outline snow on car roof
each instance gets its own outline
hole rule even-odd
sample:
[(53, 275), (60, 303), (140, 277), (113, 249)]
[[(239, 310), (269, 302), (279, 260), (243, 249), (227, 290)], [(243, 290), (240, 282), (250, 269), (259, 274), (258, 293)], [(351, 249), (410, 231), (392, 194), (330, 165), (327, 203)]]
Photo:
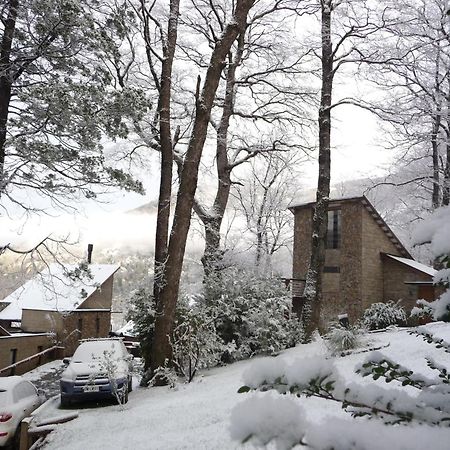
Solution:
[(78, 265), (63, 265), (54, 263), (47, 266), (47, 268), (2, 300), (0, 304), (9, 303), (0, 313), (0, 320), (13, 320), (20, 321), (22, 317), (22, 309), (29, 309), (55, 311), (72, 311), (84, 302), (102, 284), (119, 269), (118, 265), (94, 264), (88, 265), (90, 276), (84, 274), (75, 279), (68, 274), (77, 269)]
[(107, 339), (91, 340), (82, 342), (75, 352), (72, 359), (74, 361), (89, 361), (94, 358), (103, 356), (105, 351), (115, 353), (119, 353), (121, 348), (120, 339), (109, 338)]

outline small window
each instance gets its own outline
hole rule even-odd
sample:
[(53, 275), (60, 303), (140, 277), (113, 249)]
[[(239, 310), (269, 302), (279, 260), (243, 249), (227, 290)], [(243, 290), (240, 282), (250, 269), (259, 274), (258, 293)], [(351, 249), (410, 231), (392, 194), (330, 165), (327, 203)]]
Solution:
[(325, 266), (323, 272), (326, 273), (340, 273), (340, 267), (338, 266)]
[(341, 242), (341, 210), (332, 210), (328, 212), (328, 221), (326, 241), (326, 249), (339, 249)]
[[(11, 349), (10, 350), (10, 365), (14, 365), (15, 364), (17, 360), (17, 349), (15, 348)], [(15, 366), (14, 366), (11, 368), (10, 375), (15, 375)]]
[(77, 327), (80, 332), (82, 331), (83, 325), (83, 320), (84, 319), (80, 318), (78, 320), (78, 325)]
[(100, 318), (98, 317), (96, 317), (96, 335), (98, 338), (100, 331)]

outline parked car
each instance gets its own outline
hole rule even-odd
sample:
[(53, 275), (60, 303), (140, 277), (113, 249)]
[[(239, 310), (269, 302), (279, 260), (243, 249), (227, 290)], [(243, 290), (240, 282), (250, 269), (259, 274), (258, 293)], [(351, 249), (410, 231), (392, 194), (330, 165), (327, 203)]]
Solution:
[(106, 398), (115, 398), (121, 403), (126, 403), (128, 399), (128, 394), (132, 389), (131, 361), (132, 357), (128, 353), (122, 340), (118, 338), (107, 338), (82, 341), (71, 359), (64, 360), (69, 365), (62, 374), (60, 383), (61, 405), (67, 405), (74, 401), (96, 400)]
[(38, 392), (34, 385), (30, 382), (25, 380), (20, 376), (0, 377), (0, 447), (4, 447), (9, 445), (14, 441), (15, 437), (18, 438), (19, 426), (22, 420), (33, 412), (36, 408), (42, 404), (45, 399)]

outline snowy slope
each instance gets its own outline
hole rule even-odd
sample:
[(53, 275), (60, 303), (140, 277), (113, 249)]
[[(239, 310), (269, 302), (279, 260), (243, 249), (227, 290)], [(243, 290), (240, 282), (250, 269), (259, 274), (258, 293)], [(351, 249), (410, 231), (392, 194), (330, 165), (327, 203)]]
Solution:
[[(181, 385), (176, 391), (165, 388), (137, 389), (131, 393), (129, 402), (122, 411), (115, 405), (92, 409), (81, 409), (77, 420), (60, 426), (49, 438), (46, 450), (93, 450), (108, 449), (113, 450), (134, 449), (222, 449), (247, 448), (231, 440), (229, 434), (230, 414), (233, 407), (245, 398), (246, 394), (236, 394), (237, 389), (242, 385), (242, 373), (252, 365), (255, 360), (251, 360), (208, 371), (189, 385)], [(440, 362), (450, 367), (450, 354), (445, 354), (417, 337), (409, 335), (406, 330), (370, 334), (371, 346), (386, 346), (381, 351), (397, 361), (429, 376), (433, 374), (422, 357), (428, 355), (440, 358)], [(353, 420), (338, 405), (316, 398), (300, 398), (299, 402), (305, 407), (309, 419), (317, 423), (331, 424), (334, 419)], [(337, 358), (336, 363), (340, 373), (348, 380), (363, 384), (373, 382), (354, 373), (354, 367), (368, 355), (364, 352)], [(322, 341), (299, 346), (283, 353), (280, 358), (288, 361), (301, 357), (320, 354), (327, 355)], [(432, 449), (445, 449), (450, 439), (450, 430), (440, 428), (439, 433), (424, 437)], [(427, 327), (434, 333), (450, 338), (450, 324), (434, 324)], [(372, 450), (385, 447), (376, 439), (373, 446), (363, 448)], [(413, 439), (407, 450), (420, 449), (419, 440), (415, 446)], [(398, 427), (393, 432), (408, 433), (408, 428)], [(384, 381), (376, 381), (386, 386)], [(442, 435), (447, 437), (442, 443)], [(396, 449), (395, 445), (388, 447)]]

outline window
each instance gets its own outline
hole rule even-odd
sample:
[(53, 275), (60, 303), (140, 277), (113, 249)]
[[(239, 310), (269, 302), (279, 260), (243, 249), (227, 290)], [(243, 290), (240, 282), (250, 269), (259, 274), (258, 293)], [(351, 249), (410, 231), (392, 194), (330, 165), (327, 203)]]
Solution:
[(78, 318), (78, 325), (77, 327), (80, 332), (82, 331), (83, 325), (83, 320), (82, 318)]
[(340, 273), (340, 267), (338, 266), (325, 266), (323, 270), (324, 273)]
[(100, 332), (100, 318), (98, 317), (97, 316), (95, 321), (96, 325), (96, 337), (98, 337)]
[[(13, 365), (16, 363), (17, 359), (17, 349), (15, 348), (11, 349), (10, 350), (10, 364)], [(15, 367), (14, 365), (11, 369), (11, 371), (10, 375), (15, 375)]]
[(339, 249), (341, 242), (341, 210), (329, 210), (328, 213), (328, 225), (327, 230), (326, 249)]

